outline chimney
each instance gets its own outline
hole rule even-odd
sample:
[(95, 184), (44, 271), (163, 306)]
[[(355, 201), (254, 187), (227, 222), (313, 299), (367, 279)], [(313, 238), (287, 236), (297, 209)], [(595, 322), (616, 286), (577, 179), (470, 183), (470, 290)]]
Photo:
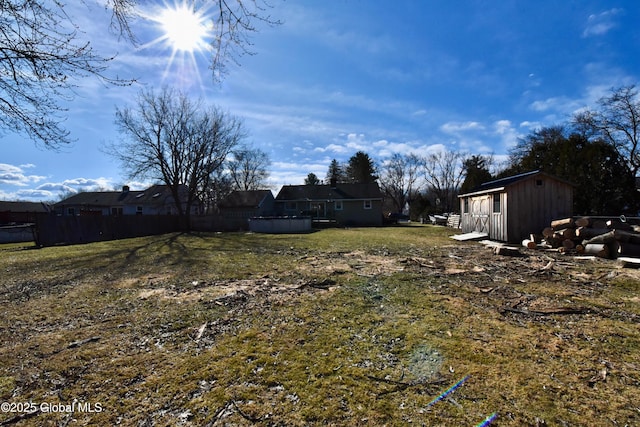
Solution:
[(130, 191), (130, 187), (127, 185), (123, 185), (122, 190), (123, 193), (126, 193)]

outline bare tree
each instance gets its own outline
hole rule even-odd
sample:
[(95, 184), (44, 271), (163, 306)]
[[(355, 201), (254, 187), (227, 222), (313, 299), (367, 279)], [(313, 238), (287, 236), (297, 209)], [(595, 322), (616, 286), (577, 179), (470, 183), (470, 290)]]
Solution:
[(128, 84), (132, 82), (106, 77), (104, 73), (113, 57), (103, 57), (95, 53), (89, 42), (82, 41), (77, 29), (65, 11), (62, 2), (38, 0), (31, 1), (15, 0), (0, 0), (0, 126), (6, 130), (25, 134), (36, 143), (52, 148), (71, 142), (68, 131), (62, 126), (65, 108), (60, 105), (59, 99), (70, 99), (77, 80), (82, 77), (93, 75), (106, 82), (118, 84)]
[(583, 135), (601, 137), (613, 145), (616, 149), (627, 161), (634, 176), (638, 176), (640, 168), (640, 100), (638, 96), (638, 91), (634, 84), (611, 90), (611, 95), (601, 98), (598, 102), (598, 109), (584, 111), (574, 116), (574, 123)]
[(418, 189), (417, 185), (420, 173), (421, 159), (416, 155), (412, 153), (405, 155), (394, 153), (388, 160), (383, 163), (383, 173), (379, 180), (381, 188), (385, 196), (389, 198), (392, 202), (396, 212), (401, 213), (407, 203), (411, 204), (411, 199)]
[(270, 164), (269, 157), (267, 153), (257, 148), (242, 147), (232, 152), (232, 158), (227, 163), (229, 174), (233, 182), (236, 189), (247, 191), (260, 189), (265, 186), (265, 182), (269, 175), (268, 168)]
[[(32, 140), (49, 148), (56, 148), (72, 142), (69, 132), (63, 125), (66, 109), (59, 101), (72, 99), (73, 91), (81, 77), (94, 76), (109, 84), (129, 84), (133, 81), (107, 77), (105, 73), (114, 57), (96, 53), (89, 41), (83, 39), (83, 34), (66, 10), (65, 2), (48, 0), (0, 0), (0, 127), (6, 130), (25, 134)], [(212, 54), (210, 67), (214, 81), (220, 81), (226, 73), (226, 65), (230, 59), (236, 63), (242, 55), (252, 54), (250, 36), (257, 31), (258, 22), (276, 26), (281, 23), (265, 13), (271, 7), (263, 0), (204, 0), (204, 4), (210, 12), (211, 26), (215, 32), (211, 42)], [(112, 11), (111, 30), (136, 44), (136, 37), (130, 25), (135, 15), (139, 0), (106, 0), (105, 6)]]
[(452, 151), (443, 151), (426, 156), (423, 160), (424, 176), (429, 189), (433, 192), (440, 204), (440, 209), (444, 212), (451, 212), (457, 205), (455, 198), (457, 194), (464, 177), (464, 172), (463, 163), (466, 157), (463, 153)]
[(256, 23), (261, 22), (271, 26), (280, 25), (281, 21), (274, 19), (269, 15), (265, 14), (266, 10), (271, 7), (266, 0), (208, 0), (215, 4), (215, 15), (212, 19), (213, 27), (216, 33), (211, 44), (213, 49), (213, 55), (210, 67), (214, 80), (219, 80), (226, 72), (226, 65), (230, 59), (237, 63), (239, 57), (246, 54), (253, 55), (252, 46), (250, 35), (257, 32)]
[(213, 172), (208, 186), (204, 189), (203, 200), (205, 213), (210, 214), (217, 213), (220, 202), (225, 199), (228, 195), (232, 193), (234, 189), (234, 185), (231, 178), (225, 169), (221, 168)]
[(129, 178), (149, 178), (165, 183), (170, 189), (179, 214), (186, 218), (186, 224), (189, 228), (191, 211), (210, 186), (212, 177), (223, 165), (232, 149), (237, 146), (245, 136), (241, 120), (224, 113), (215, 107), (203, 108), (199, 102), (194, 103), (184, 94), (165, 88), (158, 95), (151, 90), (141, 92), (137, 100), (137, 109), (126, 108), (117, 110), (116, 122), (126, 138), (118, 144), (111, 144), (107, 149), (107, 153), (120, 160)]

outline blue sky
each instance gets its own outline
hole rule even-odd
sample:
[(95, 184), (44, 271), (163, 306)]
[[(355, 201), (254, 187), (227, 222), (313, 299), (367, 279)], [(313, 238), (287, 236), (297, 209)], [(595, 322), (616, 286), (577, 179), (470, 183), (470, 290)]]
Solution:
[[(137, 48), (108, 32), (108, 21), (98, 16), (104, 12), (101, 7), (74, 5), (71, 13), (97, 51), (105, 55), (118, 54), (107, 74), (139, 80), (131, 87), (110, 87), (91, 77), (78, 80), (75, 98), (68, 103), (65, 125), (76, 142), (55, 152), (38, 146), (22, 135), (3, 132), (0, 136), (0, 200), (57, 200), (61, 194), (82, 190), (109, 189), (128, 184), (135, 190), (149, 183), (127, 181), (118, 164), (101, 150), (102, 145), (123, 139), (114, 122), (116, 107), (131, 106), (140, 89), (173, 86), (243, 119), (249, 135), (246, 142), (268, 153), (271, 161), (269, 184), (275, 192), (283, 184), (301, 184), (310, 171), (324, 179), (331, 158), (344, 162), (360, 149), (380, 163), (394, 152), (424, 154), (447, 148), (474, 154), (493, 154), (497, 160), (504, 159), (516, 141), (538, 127), (563, 123), (581, 108), (592, 106), (613, 87), (640, 82), (640, 2), (632, 0), (571, 1), (539, 0), (534, 1), (308, 0), (273, 1), (272, 16), (284, 22), (278, 27), (260, 26), (260, 32), (252, 36), (254, 55), (241, 57), (239, 66), (229, 63), (227, 77), (219, 84), (212, 82), (206, 55), (195, 52), (195, 65), (187, 54), (183, 62), (166, 43), (156, 41), (164, 32), (154, 20), (139, 20), (133, 24), (141, 43)], [(157, 16), (168, 1), (142, 2), (146, 16)]]

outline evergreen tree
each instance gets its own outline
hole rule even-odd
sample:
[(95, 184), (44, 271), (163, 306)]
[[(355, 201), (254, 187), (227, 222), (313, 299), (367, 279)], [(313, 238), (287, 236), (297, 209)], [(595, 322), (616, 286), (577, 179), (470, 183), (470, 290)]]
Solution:
[(305, 185), (319, 185), (320, 183), (320, 181), (318, 177), (313, 173), (309, 173), (305, 179), (304, 182)]
[(346, 177), (348, 182), (355, 183), (372, 183), (377, 181), (376, 170), (373, 160), (369, 156), (369, 155), (361, 151), (359, 151), (350, 158), (346, 170)]
[(465, 172), (465, 179), (460, 188), (461, 193), (469, 192), (480, 185), (484, 183), (492, 180), (492, 176), (488, 168), (491, 162), (491, 158), (479, 155), (473, 155), (463, 162), (463, 168)]
[(333, 159), (330, 164), (328, 170), (325, 180), (328, 183), (332, 182), (341, 183), (346, 181), (345, 176), (344, 167), (335, 159)]

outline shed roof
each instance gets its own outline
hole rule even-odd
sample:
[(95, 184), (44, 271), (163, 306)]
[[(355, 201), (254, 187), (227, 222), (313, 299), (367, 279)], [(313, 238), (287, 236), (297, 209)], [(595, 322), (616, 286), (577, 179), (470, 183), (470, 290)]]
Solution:
[(270, 196), (274, 197), (270, 190), (254, 190), (242, 191), (236, 190), (227, 196), (220, 204), (220, 208), (254, 208), (259, 207), (264, 200)]
[(277, 201), (314, 200), (369, 200), (382, 199), (382, 195), (379, 187), (377, 183), (339, 183), (334, 186), (330, 185), (286, 185), (282, 187), (276, 198)]
[(570, 186), (574, 185), (559, 178), (538, 170), (527, 172), (520, 174), (491, 181), (484, 183), (464, 194), (459, 195), (458, 197), (463, 197), (490, 193), (500, 191), (516, 183), (539, 176), (544, 176), (564, 183)]

